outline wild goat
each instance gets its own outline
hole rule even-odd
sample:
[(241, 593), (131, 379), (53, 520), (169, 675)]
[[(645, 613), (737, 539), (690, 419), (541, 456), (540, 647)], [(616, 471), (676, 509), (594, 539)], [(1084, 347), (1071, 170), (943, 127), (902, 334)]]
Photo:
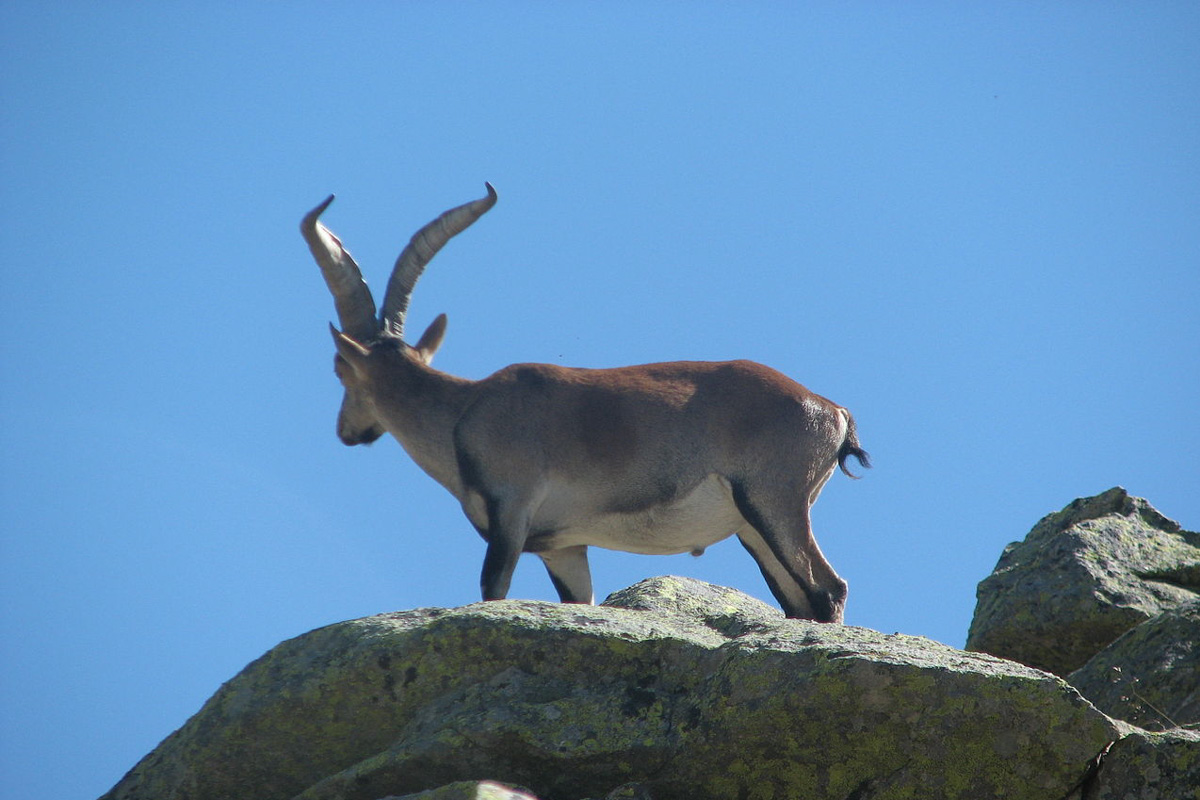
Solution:
[(662, 363), (607, 369), (577, 369), (544, 364), (513, 364), (478, 382), (452, 376), (429, 366), (446, 333), (446, 315), (439, 315), (413, 346), (403, 340), (407, 309), (415, 284), (435, 252), (495, 205), (497, 194), (487, 183), (487, 196), (447, 211), (415, 234), (396, 262), (379, 315), (359, 268), (337, 237), (318, 221), (333, 196), (305, 216), (300, 227), (333, 295), (342, 330), (331, 327), (336, 348), (335, 371), (346, 389), (336, 428), (345, 445), (368, 444), (389, 431), (423, 470), (454, 495), (487, 545), (480, 583), (484, 600), (505, 599), (520, 553), (534, 553), (542, 560), (562, 602), (589, 603), (594, 600), (586, 548), (593, 546), (645, 554), (697, 553), (734, 533), (756, 561), (787, 616), (841, 622), (848, 588), (823, 555), (811, 531), (810, 508), (832, 473), (852, 456), (869, 468), (850, 412), (769, 368), (751, 361)]

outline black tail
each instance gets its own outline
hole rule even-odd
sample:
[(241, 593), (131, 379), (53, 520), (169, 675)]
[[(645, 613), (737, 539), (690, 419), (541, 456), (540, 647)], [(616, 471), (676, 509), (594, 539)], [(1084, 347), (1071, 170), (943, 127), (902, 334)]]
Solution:
[(869, 454), (861, 447), (857, 437), (856, 424), (853, 417), (847, 412), (848, 427), (846, 437), (837, 453), (838, 466), (849, 478), (856, 479), (860, 477), (850, 472), (846, 465), (847, 457), (854, 456), (863, 468), (870, 468), (871, 466)]

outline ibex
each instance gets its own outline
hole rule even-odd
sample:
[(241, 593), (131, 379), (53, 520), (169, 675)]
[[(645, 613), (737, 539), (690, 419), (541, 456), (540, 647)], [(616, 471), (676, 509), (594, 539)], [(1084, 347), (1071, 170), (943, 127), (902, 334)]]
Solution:
[(374, 301), (352, 256), (319, 220), (333, 196), (305, 216), (300, 227), (333, 295), (342, 329), (330, 325), (336, 347), (335, 370), (345, 389), (336, 431), (346, 445), (368, 444), (389, 431), (423, 470), (450, 492), (487, 544), (480, 585), (484, 600), (505, 599), (520, 553), (534, 553), (542, 560), (562, 602), (594, 602), (586, 548), (593, 546), (645, 554), (701, 553), (708, 546), (735, 534), (757, 563), (787, 616), (841, 623), (848, 587), (822, 554), (811, 531), (810, 508), (837, 467), (853, 478), (845, 462), (850, 455), (869, 468), (851, 413), (774, 370), (753, 362), (671, 362), (607, 369), (566, 368), (547, 364), (515, 364), (477, 382), (453, 376), (430, 367), (446, 330), (446, 315), (439, 315), (413, 346), (404, 339), (407, 308), (415, 284), (436, 251), (495, 205), (496, 191), (487, 183), (487, 196), (449, 210), (417, 232), (397, 259), (377, 320)]

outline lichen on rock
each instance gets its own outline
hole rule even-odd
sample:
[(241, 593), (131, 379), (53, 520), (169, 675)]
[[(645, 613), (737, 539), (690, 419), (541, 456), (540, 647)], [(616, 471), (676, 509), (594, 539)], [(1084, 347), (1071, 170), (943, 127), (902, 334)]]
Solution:
[(1155, 731), (1200, 723), (1200, 597), (1192, 602), (1163, 613), (1128, 631), (1069, 676), (1068, 680), (1090, 701), (1110, 716)]
[(1065, 676), (1084, 665), (1090, 658), (1127, 631), (1160, 613), (1192, 602), (1200, 591), (1200, 533), (1184, 530), (1145, 501), (1117, 487), (1092, 498), (1081, 498), (1038, 522), (1023, 541), (1008, 545), (993, 572), (979, 584), (976, 609), (967, 642), (967, 649), (996, 655)]
[(289, 800), (376, 800), (484, 778), (523, 787), (548, 800), (606, 797), (616, 786), (632, 787), (626, 795), (661, 800), (736, 797), (977, 797), (1044, 798), (1064, 795), (1119, 730), (1060, 679), (1010, 661), (960, 651), (926, 639), (789, 619), (738, 592), (682, 578), (659, 578), (625, 590), (600, 607), (509, 601), (401, 612), (333, 625), (285, 642), (247, 667), (113, 789), (106, 800)]
[(1072, 800), (1200, 800), (1200, 732), (1181, 730), (1154, 733), (1134, 730), (1113, 744), (1099, 761), (1099, 767)]
[(391, 795), (380, 800), (539, 800), (535, 796), (526, 792), (491, 781), (461, 781), (439, 787), (401, 796)]

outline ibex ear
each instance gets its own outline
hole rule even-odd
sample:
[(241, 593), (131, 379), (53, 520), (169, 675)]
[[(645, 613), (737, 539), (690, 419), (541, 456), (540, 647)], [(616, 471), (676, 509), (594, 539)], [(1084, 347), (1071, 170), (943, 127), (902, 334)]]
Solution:
[(358, 362), (369, 355), (370, 350), (349, 336), (338, 330), (331, 322), (330, 329), (338, 353), (349, 363), (353, 364)]
[(430, 364), (436, 351), (440, 348), (445, 335), (447, 323), (447, 317), (444, 313), (438, 315), (422, 335), (415, 348), (416, 352), (426, 364)]

